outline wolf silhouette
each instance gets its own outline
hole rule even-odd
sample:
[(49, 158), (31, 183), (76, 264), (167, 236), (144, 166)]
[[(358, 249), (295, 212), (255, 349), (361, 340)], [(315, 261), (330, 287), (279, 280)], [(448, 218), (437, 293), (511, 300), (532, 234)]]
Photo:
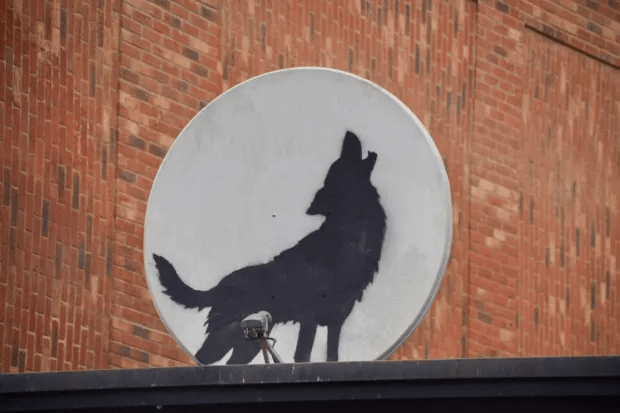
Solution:
[(248, 266), (235, 271), (224, 277), (212, 290), (198, 291), (183, 282), (170, 262), (160, 255), (152, 254), (165, 294), (182, 307), (200, 310), (211, 307), (207, 322), (207, 337), (195, 356), (201, 364), (211, 364), (221, 359), (233, 348), (232, 354), (226, 364), (247, 364), (261, 351), (257, 343), (247, 342), (239, 323), (249, 315), (263, 310), (271, 313), (274, 325), (290, 321), (299, 322), (300, 330), (294, 357), (295, 362), (308, 362), (318, 326), (327, 326), (327, 361), (337, 361), (341, 328), (357, 301), (361, 301), (364, 291), (373, 281), (379, 265), (386, 226), (386, 217), (380, 201), (380, 197), (370, 179), (378, 154), (371, 152), (363, 160), (360, 140), (353, 132), (347, 131), (344, 137), (340, 156), (329, 168), (322, 188), (318, 190), (306, 213), (310, 215), (324, 215), (325, 219), (319, 228), (302, 239), (294, 246), (282, 252), (267, 263)]

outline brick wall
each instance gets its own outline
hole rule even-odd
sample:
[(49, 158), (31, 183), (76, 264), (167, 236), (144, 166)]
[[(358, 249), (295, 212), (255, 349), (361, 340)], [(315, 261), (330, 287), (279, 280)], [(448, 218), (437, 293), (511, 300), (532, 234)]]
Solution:
[(470, 265), (468, 289), (467, 356), (502, 356), (616, 354), (620, 352), (620, 337), (615, 326), (620, 316), (619, 307), (612, 297), (618, 294), (617, 239), (601, 237), (606, 224), (612, 227), (617, 209), (613, 201), (618, 182), (617, 166), (602, 160), (615, 158), (618, 148), (618, 105), (620, 25), (620, 3), (611, 1), (557, 2), (479, 2), (477, 18), (475, 103), (471, 153), (471, 176)]
[(1, 261), (0, 272), (0, 372), (106, 368), (109, 364), (109, 320), (112, 272), (112, 243), (114, 235), (114, 200), (116, 107), (118, 100), (116, 73), (118, 69), (118, 2), (31, 1), (2, 1), (0, 5), (0, 144), (2, 202), (0, 206)]
[(143, 239), (143, 225), (149, 191), (158, 168), (167, 150), (186, 123), (209, 101), (219, 94), (221, 83), (218, 71), (220, 28), (217, 18), (217, 9), (208, 3), (190, 0), (182, 1), (163, 1), (123, 0), (120, 32), (118, 152), (116, 191), (116, 241), (112, 305), (111, 345), (110, 364), (115, 367), (163, 366), (189, 364), (191, 359), (168, 333), (151, 300), (143, 269), (142, 243)]
[(192, 362), (165, 329), (149, 297), (142, 266), (143, 219), (150, 186), (163, 157), (178, 133), (201, 107), (228, 88), (255, 75), (279, 68), (307, 65), (334, 67), (369, 78), (401, 98), (429, 129), (443, 157), (451, 180), (454, 217), (452, 257), (438, 297), (419, 329), (392, 355), (394, 359), (499, 356), (614, 354), (620, 353), (617, 200), (620, 134), (620, 1), (603, 1), (341, 0), (321, 1), (214, 0), (8, 1), (0, 5), (0, 112), (2, 123), (0, 315), (0, 371), (184, 365)]
[(524, 225), (522, 250), (525, 258), (520, 264), (523, 271), (519, 280), (517, 308), (521, 327), (518, 336), (518, 354), (568, 354), (580, 355), (595, 354), (618, 354), (618, 299), (617, 254), (619, 176), (620, 86), (620, 72), (530, 31), (525, 38), (526, 81), (523, 88), (525, 135), (539, 138), (523, 142), (523, 168), (521, 172), (521, 185), (524, 203), (521, 215)]

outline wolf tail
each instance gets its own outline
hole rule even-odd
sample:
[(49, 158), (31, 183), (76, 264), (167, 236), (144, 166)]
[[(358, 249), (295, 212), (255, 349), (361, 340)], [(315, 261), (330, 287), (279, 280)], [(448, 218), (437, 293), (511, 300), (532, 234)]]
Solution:
[(186, 308), (197, 308), (199, 311), (206, 307), (210, 307), (213, 296), (212, 290), (206, 291), (195, 290), (184, 283), (179, 276), (171, 263), (163, 257), (153, 254), (157, 270), (158, 270), (160, 283), (164, 288), (163, 292), (178, 304)]

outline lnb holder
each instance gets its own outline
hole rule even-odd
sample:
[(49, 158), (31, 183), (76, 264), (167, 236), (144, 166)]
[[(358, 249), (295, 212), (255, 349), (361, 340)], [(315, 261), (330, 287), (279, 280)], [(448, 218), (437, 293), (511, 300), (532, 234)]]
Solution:
[(271, 315), (266, 311), (262, 311), (250, 315), (241, 321), (241, 327), (244, 331), (245, 336), (249, 339), (255, 339), (269, 334), (272, 321)]
[(241, 328), (243, 329), (245, 338), (251, 340), (258, 340), (263, 353), (266, 364), (269, 364), (268, 354), (270, 354), (274, 363), (283, 363), (270, 342), (276, 340), (269, 337), (272, 327), (272, 316), (266, 311), (260, 311), (260, 312), (252, 314), (243, 319), (240, 324)]

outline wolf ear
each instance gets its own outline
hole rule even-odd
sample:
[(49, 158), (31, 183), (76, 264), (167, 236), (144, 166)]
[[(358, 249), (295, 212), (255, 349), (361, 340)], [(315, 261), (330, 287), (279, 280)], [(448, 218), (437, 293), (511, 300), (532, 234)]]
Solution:
[(358, 137), (354, 133), (347, 131), (344, 138), (341, 154), (341, 159), (361, 160), (361, 143)]
[(377, 158), (377, 154), (374, 152), (369, 152), (367, 158), (362, 161), (365, 172), (369, 175), (370, 175), (375, 165)]

